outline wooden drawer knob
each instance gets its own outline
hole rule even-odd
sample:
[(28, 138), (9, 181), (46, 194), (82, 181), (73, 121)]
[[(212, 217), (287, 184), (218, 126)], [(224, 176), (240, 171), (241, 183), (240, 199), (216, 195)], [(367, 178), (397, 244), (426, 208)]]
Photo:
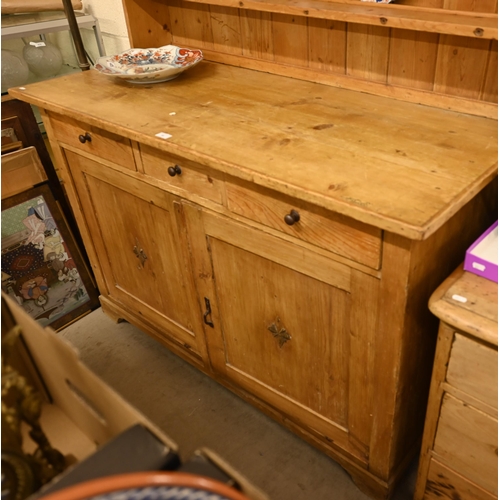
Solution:
[(300, 220), (300, 215), (297, 211), (292, 209), (289, 214), (285, 215), (284, 220), (285, 221), (287, 225), (293, 225)]
[(89, 133), (87, 131), (85, 134), (79, 135), (79, 141), (83, 144), (88, 141), (89, 142), (91, 142), (92, 139)]
[(180, 169), (179, 165), (175, 165), (168, 168), (168, 174), (172, 177), (177, 176), (175, 175), (180, 175), (182, 172), (181, 167)]

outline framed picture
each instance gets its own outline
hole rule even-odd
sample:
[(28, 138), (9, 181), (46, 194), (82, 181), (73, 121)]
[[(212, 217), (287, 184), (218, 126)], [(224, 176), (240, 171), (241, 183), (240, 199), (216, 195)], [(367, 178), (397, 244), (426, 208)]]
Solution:
[(79, 252), (57, 203), (54, 198), (47, 183), (43, 183), (20, 193), (2, 200), (1, 233), (1, 260), (2, 290), (16, 301), (32, 317), (44, 326), (48, 325), (57, 330), (99, 306), (97, 288)]

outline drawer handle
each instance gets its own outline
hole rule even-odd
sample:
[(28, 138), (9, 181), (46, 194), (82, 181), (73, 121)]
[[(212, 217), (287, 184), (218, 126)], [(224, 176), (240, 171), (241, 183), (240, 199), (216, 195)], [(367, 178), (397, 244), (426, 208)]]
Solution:
[(175, 165), (168, 168), (168, 174), (172, 177), (176, 177), (174, 176), (179, 175), (183, 172), (182, 171), (179, 165)]
[(300, 215), (297, 211), (292, 209), (289, 214), (285, 215), (284, 220), (286, 224), (291, 226), (293, 225), (300, 220)]
[(87, 131), (85, 134), (79, 135), (79, 141), (83, 144), (88, 141), (89, 142), (93, 141), (91, 136)]

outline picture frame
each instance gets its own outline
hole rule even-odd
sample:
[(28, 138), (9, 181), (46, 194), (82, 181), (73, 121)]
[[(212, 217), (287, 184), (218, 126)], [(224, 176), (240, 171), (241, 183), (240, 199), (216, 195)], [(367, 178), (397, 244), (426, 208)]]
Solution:
[(55, 199), (46, 181), (20, 193), (2, 199), (1, 240), (1, 260), (2, 290), (13, 299), (33, 318), (43, 326), (49, 326), (55, 330), (59, 330), (91, 311), (99, 307), (98, 291), (97, 286), (82, 257), (59, 205)]

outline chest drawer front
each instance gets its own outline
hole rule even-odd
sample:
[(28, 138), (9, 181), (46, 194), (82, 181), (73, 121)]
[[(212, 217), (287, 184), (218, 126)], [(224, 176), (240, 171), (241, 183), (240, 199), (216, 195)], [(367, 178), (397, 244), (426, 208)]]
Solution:
[[(355, 221), (325, 216), (275, 198), (273, 196), (250, 190), (240, 186), (227, 184), (226, 188), (228, 208), (235, 213), (332, 252), (375, 269), (380, 269), (381, 247), (381, 230)], [(299, 213), (300, 219), (292, 225), (285, 223), (285, 217), (293, 210)]]
[(447, 374), (447, 382), (454, 387), (471, 395), (494, 408), (498, 408), (498, 354), (496, 350), (479, 343), (463, 335), (456, 333), (450, 356)]
[(494, 500), (498, 498), (497, 496), (487, 492), (461, 475), (444, 466), (434, 459), (431, 458), (425, 493), (424, 500)]
[(96, 127), (91, 126), (82, 122), (69, 118), (50, 114), (50, 121), (57, 140), (103, 159), (110, 161), (126, 169), (136, 171), (136, 165), (132, 148), (131, 141), (128, 139)]
[(177, 190), (181, 190), (187, 193), (191, 193), (206, 199), (222, 204), (223, 182), (213, 178), (209, 174), (203, 167), (194, 163), (145, 145), (140, 145), (144, 173), (154, 178), (168, 183)]
[(434, 446), (434, 454), (436, 459), (458, 473), (466, 477), (479, 486), (490, 492), (497, 492), (498, 443), (497, 420), (455, 398), (448, 394), (444, 394)]

